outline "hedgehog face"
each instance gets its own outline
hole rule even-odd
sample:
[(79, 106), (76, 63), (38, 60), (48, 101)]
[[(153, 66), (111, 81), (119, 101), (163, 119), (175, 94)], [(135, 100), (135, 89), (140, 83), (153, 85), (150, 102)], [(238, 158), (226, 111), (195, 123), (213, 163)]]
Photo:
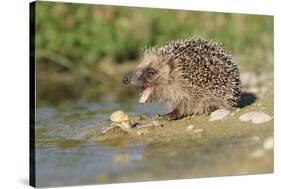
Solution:
[(136, 70), (132, 73), (131, 73), (124, 77), (123, 82), (125, 84), (131, 84), (137, 86), (141, 88), (143, 92), (141, 97), (139, 101), (141, 103), (145, 103), (152, 100), (152, 97), (157, 95), (153, 95), (157, 89), (166, 85), (169, 83), (170, 74), (171, 70), (171, 66), (169, 62), (171, 60), (170, 57), (162, 57), (154, 55), (146, 54), (143, 59), (141, 63), (137, 66)]

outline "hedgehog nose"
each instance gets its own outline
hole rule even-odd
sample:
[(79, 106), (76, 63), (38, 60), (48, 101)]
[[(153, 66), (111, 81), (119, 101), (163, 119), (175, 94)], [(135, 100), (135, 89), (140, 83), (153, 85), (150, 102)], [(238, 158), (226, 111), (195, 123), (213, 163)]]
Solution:
[(123, 84), (129, 84), (130, 82), (130, 77), (129, 76), (125, 76), (123, 79)]

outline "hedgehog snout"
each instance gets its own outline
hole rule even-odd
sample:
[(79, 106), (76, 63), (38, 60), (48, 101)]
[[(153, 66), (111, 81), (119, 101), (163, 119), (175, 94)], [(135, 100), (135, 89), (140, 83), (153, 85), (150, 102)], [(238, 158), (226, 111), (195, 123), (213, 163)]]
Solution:
[(125, 75), (127, 76), (124, 76), (123, 80), (123, 84), (129, 84), (131, 79), (130, 75)]
[(135, 78), (134, 80), (135, 74), (132, 72), (130, 72), (126, 74), (123, 78), (123, 84), (134, 84), (134, 82)]
[(129, 84), (137, 86), (142, 87), (147, 84), (147, 80), (144, 76), (143, 72), (139, 71), (135, 71), (137, 72), (132, 72), (127, 74), (127, 75), (124, 76), (123, 80), (123, 84)]

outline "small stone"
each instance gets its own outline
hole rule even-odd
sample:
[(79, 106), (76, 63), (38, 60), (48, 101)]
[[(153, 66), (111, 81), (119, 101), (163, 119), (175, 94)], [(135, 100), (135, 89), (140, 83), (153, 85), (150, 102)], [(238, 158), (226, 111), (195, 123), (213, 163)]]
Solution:
[(272, 136), (270, 137), (269, 137), (265, 140), (263, 144), (263, 148), (266, 150), (272, 150), (274, 146), (274, 141)]
[(210, 121), (221, 120), (226, 116), (230, 114), (230, 111), (223, 109), (219, 109), (211, 113), (210, 118), (209, 122)]
[(188, 125), (187, 128), (189, 130), (191, 130), (196, 126), (192, 125)]
[(195, 128), (194, 133), (199, 133), (205, 131), (202, 129), (196, 129)]
[(264, 156), (265, 152), (263, 149), (256, 149), (258, 150), (254, 150), (250, 155), (250, 157), (256, 159), (254, 158), (259, 158), (263, 156)]
[(244, 114), (239, 117), (239, 120), (245, 122), (252, 121), (252, 123), (257, 124), (263, 123), (271, 120), (273, 118), (268, 115), (262, 112), (249, 112)]

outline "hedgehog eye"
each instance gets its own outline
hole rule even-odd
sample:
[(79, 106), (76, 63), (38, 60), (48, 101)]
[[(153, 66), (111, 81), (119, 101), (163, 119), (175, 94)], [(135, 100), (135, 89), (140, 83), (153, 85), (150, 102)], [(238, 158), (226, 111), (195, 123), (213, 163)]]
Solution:
[(155, 72), (154, 70), (148, 70), (147, 74), (149, 75), (147, 76), (152, 76), (156, 73)]

